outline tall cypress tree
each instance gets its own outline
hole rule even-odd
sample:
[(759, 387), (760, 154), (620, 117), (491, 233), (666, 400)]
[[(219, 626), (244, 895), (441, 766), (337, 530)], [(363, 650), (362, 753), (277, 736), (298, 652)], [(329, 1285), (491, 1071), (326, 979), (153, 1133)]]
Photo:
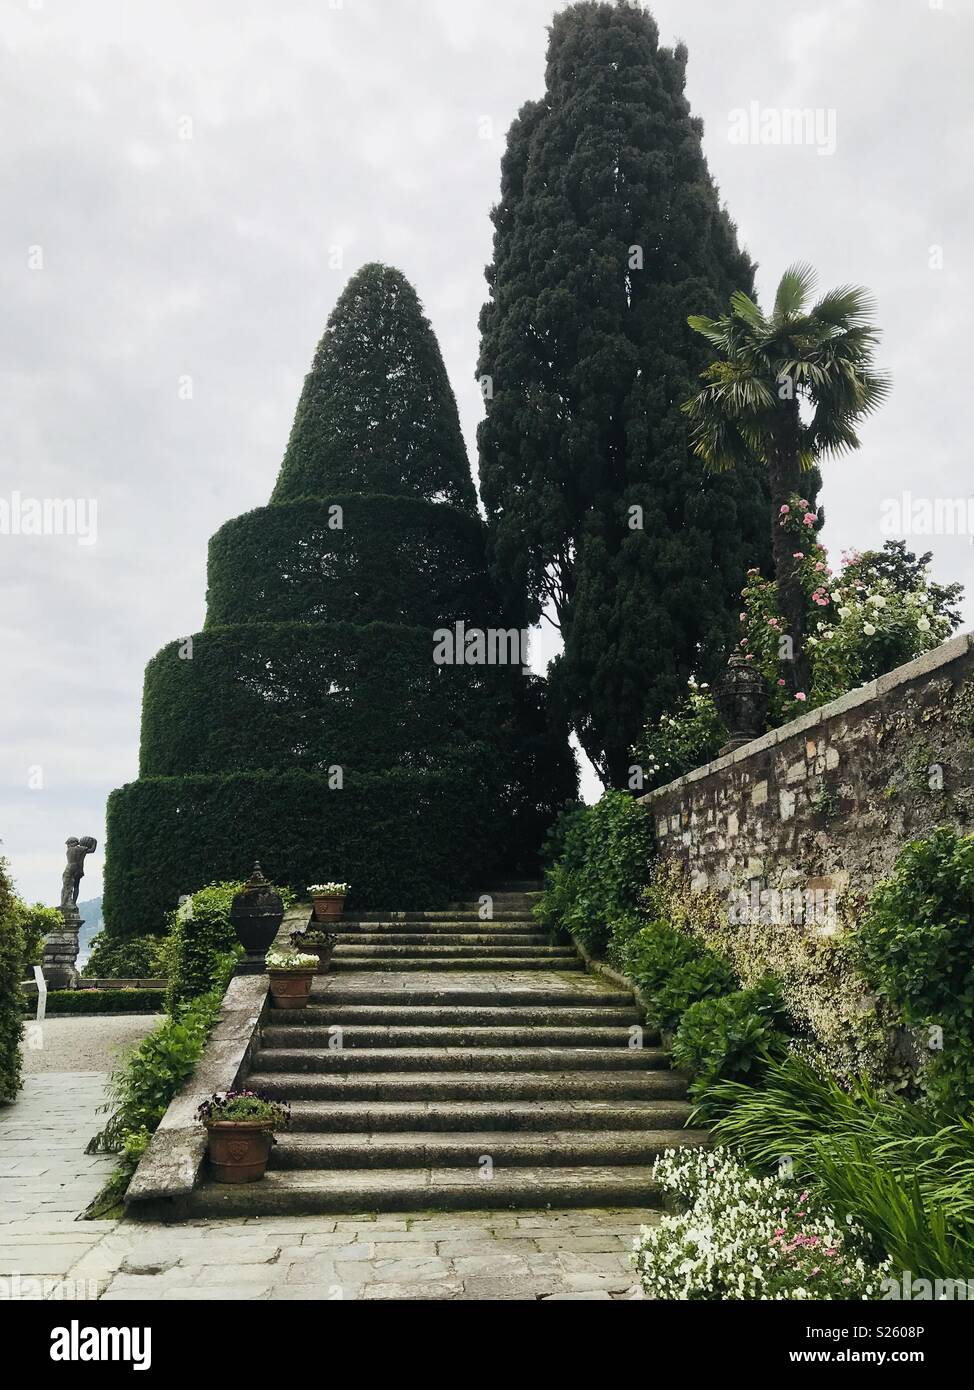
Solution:
[(544, 685), (513, 667), (435, 664), (436, 629), (497, 625), (500, 605), (487, 570), (485, 540), (450, 388), (434, 335), (411, 286), (396, 270), (369, 264), (351, 279), (332, 314), (302, 392), (290, 440), (270, 505), (231, 520), (210, 541), (205, 631), (165, 647), (146, 667), (139, 780), (113, 793), (109, 803), (104, 912), (110, 937), (157, 929), (176, 898), (212, 880), (245, 877), (256, 857), (275, 879), (299, 888), (322, 879), (349, 880), (359, 906), (432, 906), (486, 874), (527, 868), (560, 801), (575, 791), (575, 773), (566, 740), (544, 717)]
[(707, 477), (690, 453), (680, 407), (707, 361), (686, 320), (753, 284), (753, 266), (738, 247), (734, 227), (722, 209), (701, 150), (702, 128), (684, 97), (686, 49), (662, 49), (650, 15), (622, 1), (576, 4), (557, 15), (550, 30), (545, 97), (523, 106), (509, 133), (495, 223), (493, 263), (486, 272), (491, 295), (482, 312), (479, 375), (488, 382), (486, 417), (479, 431), (481, 489), (488, 516), (494, 573), (512, 594), (526, 591), (530, 617), (551, 605), (565, 648), (551, 670), (552, 683), (605, 784), (626, 785), (631, 747), (644, 722), (671, 704), (692, 672), (710, 675), (731, 637), (744, 572), (767, 556), (767, 486), (758, 466), (724, 477)]

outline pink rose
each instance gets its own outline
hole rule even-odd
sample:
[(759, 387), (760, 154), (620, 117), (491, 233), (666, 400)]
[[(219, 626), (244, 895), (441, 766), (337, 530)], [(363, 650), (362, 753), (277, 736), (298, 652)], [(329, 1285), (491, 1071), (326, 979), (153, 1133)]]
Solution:
[(783, 678), (779, 678), (777, 682), (777, 686), (781, 687), (785, 686), (786, 682)]
[(795, 699), (798, 701), (805, 702), (807, 698), (806, 694), (800, 691), (795, 693)]
[(805, 559), (804, 552), (798, 551), (793, 553), (793, 558), (798, 559)]
[(811, 512), (806, 512), (803, 517), (803, 521), (806, 526), (810, 526), (814, 524), (817, 519), (816, 515)]
[(779, 510), (779, 515), (786, 515), (790, 513), (790, 506), (786, 504), (782, 504)]

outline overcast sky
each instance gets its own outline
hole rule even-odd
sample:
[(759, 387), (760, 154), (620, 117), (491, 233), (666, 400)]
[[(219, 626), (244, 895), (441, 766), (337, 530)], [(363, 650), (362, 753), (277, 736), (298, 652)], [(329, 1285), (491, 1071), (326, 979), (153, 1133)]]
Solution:
[[(200, 629), (204, 614), (206, 541), (224, 520), (268, 501), (311, 353), (347, 276), (369, 259), (397, 264), (416, 286), (444, 351), (472, 457), (481, 403), (474, 377), (477, 331), (505, 131), (522, 101), (542, 95), (548, 0), (0, 0), (0, 498), (92, 498), (98, 503), (96, 544), (68, 536), (0, 535), (0, 838), (22, 895), (56, 903), (67, 835), (97, 835), (81, 896), (100, 892), (106, 793), (135, 776), (144, 662), (166, 641)], [(966, 365), (971, 307), (972, 3), (963, 0), (810, 0), (799, 9), (750, 0), (659, 0), (652, 6), (665, 44), (689, 44), (688, 99), (705, 123), (705, 153), (767, 294), (788, 262), (809, 259), (824, 283), (863, 282), (876, 293), (893, 396), (863, 431), (863, 450), (825, 471), (828, 547), (881, 545), (880, 502), (892, 496), (958, 497), (972, 491)], [(739, 143), (734, 111), (760, 109), (807, 107), (834, 114), (834, 149)], [(974, 585), (974, 551), (967, 536), (936, 536), (915, 546), (934, 549), (936, 577)]]

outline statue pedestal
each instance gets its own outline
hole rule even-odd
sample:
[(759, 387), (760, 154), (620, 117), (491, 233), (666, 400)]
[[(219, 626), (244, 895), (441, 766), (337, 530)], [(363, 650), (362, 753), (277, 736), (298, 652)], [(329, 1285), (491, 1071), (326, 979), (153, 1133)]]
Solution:
[(47, 934), (44, 939), (42, 968), (45, 981), (50, 989), (72, 989), (78, 987), (80, 976), (75, 965), (79, 951), (79, 934), (82, 923), (78, 909), (74, 908), (60, 908), (63, 921), (62, 929)]

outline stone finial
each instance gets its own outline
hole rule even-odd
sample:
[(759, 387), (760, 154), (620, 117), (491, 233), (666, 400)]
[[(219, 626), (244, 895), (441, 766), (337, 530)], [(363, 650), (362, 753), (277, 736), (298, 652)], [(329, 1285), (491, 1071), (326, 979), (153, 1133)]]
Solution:
[(727, 668), (715, 686), (714, 693), (715, 705), (728, 730), (728, 740), (718, 752), (722, 756), (761, 736), (765, 730), (767, 715), (767, 695), (762, 677), (739, 651), (734, 651), (728, 659)]

